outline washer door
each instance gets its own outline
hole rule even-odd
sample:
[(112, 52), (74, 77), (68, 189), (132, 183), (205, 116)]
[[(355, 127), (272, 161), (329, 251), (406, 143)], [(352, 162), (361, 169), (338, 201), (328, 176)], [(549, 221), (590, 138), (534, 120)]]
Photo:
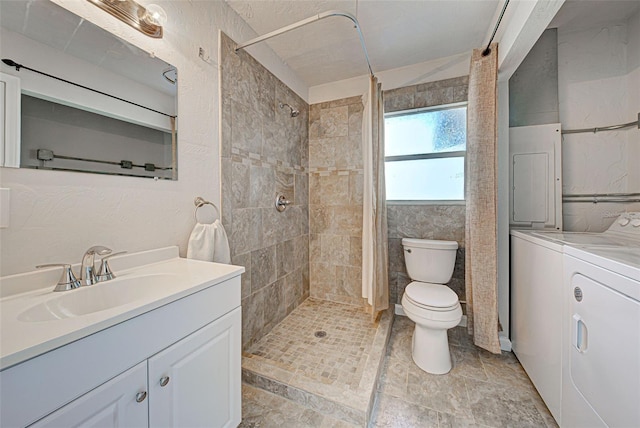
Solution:
[[(640, 303), (606, 286), (580, 274), (572, 276), (571, 289), (574, 295), (570, 300), (571, 313), (570, 346), (564, 350), (569, 353), (569, 366), (571, 382), (606, 425), (613, 427), (640, 427), (640, 324)], [(627, 279), (619, 277), (623, 281)]]

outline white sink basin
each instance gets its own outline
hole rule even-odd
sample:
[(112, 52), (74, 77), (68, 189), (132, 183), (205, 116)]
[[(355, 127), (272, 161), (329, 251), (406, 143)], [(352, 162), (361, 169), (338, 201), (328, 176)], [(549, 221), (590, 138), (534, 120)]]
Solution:
[(155, 290), (161, 281), (175, 281), (179, 278), (173, 274), (148, 274), (122, 278), (117, 278), (110, 281), (63, 292), (58, 292), (59, 296), (31, 307), (18, 315), (18, 320), (25, 322), (40, 322), (51, 321), (87, 315), (125, 305), (153, 295)]
[(53, 292), (55, 284), (61, 274), (59, 269), (40, 270), (0, 278), (0, 366), (1, 370), (161, 307), (240, 275), (245, 269), (241, 267), (178, 258), (178, 247), (169, 247), (153, 250), (116, 257), (111, 260), (111, 267), (118, 277), (110, 281), (63, 292)]

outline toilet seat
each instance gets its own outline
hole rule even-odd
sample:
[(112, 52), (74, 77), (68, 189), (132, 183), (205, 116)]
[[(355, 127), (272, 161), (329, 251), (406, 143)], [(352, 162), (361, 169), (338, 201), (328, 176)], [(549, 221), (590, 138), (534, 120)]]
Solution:
[(405, 289), (404, 293), (404, 297), (408, 300), (415, 306), (421, 309), (432, 311), (443, 312), (454, 311), (461, 307), (456, 293), (445, 285), (414, 281), (409, 284)]

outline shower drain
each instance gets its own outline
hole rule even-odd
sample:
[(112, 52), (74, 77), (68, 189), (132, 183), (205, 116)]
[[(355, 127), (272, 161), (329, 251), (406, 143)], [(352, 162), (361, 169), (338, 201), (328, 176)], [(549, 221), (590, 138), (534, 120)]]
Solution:
[(314, 333), (315, 337), (321, 338), (326, 337), (327, 334), (326, 331), (319, 330), (321, 331), (317, 331)]

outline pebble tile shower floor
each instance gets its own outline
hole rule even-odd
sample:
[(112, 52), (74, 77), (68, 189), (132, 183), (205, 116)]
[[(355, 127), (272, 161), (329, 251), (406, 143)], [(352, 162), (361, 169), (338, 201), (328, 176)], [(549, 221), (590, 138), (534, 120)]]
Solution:
[(314, 299), (307, 299), (267, 335), (243, 353), (243, 378), (245, 382), (319, 410), (328, 415), (353, 423), (364, 424), (369, 417), (372, 406), (376, 383), (384, 358), (384, 354), (390, 331), (391, 314), (384, 314), (378, 322), (372, 323), (369, 314), (362, 308)]
[[(440, 376), (427, 374), (416, 367), (411, 358), (411, 340), (414, 324), (408, 318), (396, 316), (386, 352), (386, 357), (378, 388), (378, 396), (368, 426), (372, 428), (487, 427), (547, 428), (558, 427), (531, 382), (513, 354), (504, 352), (500, 355), (493, 355), (474, 346), (464, 328), (460, 327), (449, 330), (449, 338), (454, 366), (449, 374)], [(243, 388), (243, 417), (242, 428), (281, 428), (328, 427), (345, 428), (368, 425), (348, 421), (307, 404), (291, 401), (245, 384)]]

